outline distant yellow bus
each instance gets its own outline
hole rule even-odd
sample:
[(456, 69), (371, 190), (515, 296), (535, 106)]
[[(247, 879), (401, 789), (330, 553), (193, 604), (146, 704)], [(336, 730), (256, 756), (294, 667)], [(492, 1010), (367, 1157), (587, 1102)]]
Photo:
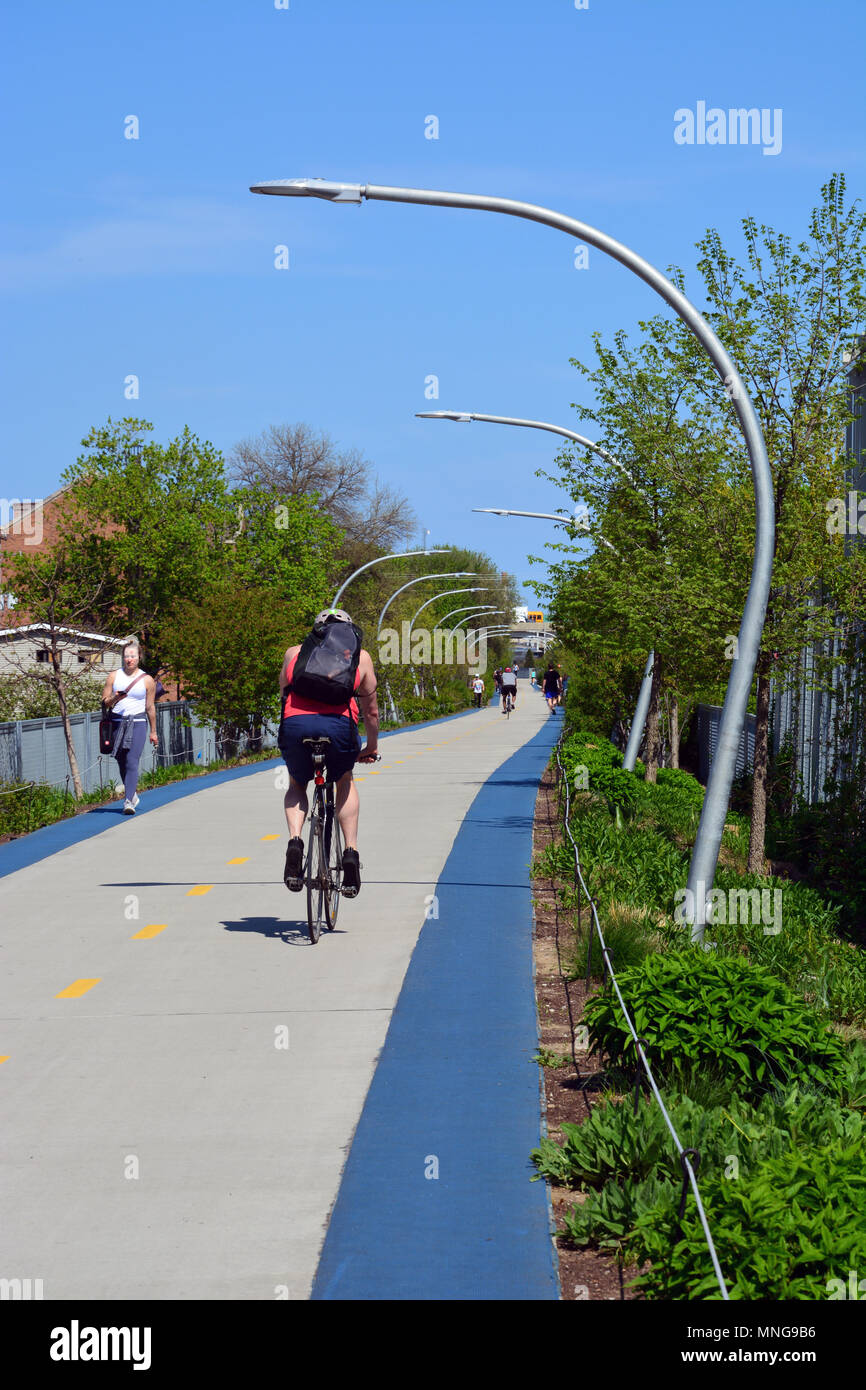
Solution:
[(544, 619), (543, 612), (530, 610), (527, 614), (527, 622), (543, 623)]

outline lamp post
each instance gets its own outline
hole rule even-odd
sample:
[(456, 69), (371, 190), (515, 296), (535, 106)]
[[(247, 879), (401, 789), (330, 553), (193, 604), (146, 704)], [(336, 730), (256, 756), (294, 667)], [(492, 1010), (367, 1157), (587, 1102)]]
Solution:
[(736, 413), (749, 454), (756, 505), (755, 549), (749, 588), (738, 635), (737, 656), (733, 659), (719, 729), (716, 755), (711, 768), (689, 871), (686, 915), (692, 923), (692, 940), (703, 942), (708, 893), (714, 881), (741, 736), (758, 654), (771, 581), (775, 528), (772, 478), (763, 437), (752, 402), (729, 353), (688, 298), (650, 263), (622, 243), (586, 223), (543, 206), (498, 196), (301, 178), (253, 184), (251, 192), (274, 195), (313, 196), (334, 202), (359, 204), (363, 199), (488, 211), (518, 217), (550, 226), (611, 256), (655, 290), (676, 313), (706, 350)]

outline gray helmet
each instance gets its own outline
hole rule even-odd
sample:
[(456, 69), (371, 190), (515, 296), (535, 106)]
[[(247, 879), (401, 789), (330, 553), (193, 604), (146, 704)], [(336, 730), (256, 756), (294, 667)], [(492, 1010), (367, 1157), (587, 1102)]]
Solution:
[(326, 623), (330, 619), (349, 623), (353, 622), (346, 610), (330, 608), (319, 612), (315, 619), (315, 624), (317, 625)]

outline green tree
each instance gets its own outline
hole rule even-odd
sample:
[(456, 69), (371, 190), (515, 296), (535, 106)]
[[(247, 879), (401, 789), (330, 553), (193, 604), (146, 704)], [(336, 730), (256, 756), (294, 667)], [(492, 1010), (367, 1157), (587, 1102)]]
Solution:
[(129, 418), (92, 429), (82, 442), (86, 452), (61, 475), (69, 493), (59, 529), (66, 550), (89, 585), (98, 577), (100, 590), (89, 611), (89, 622), (97, 629), (117, 635), (137, 631), (148, 667), (162, 663), (160, 626), (178, 599), (192, 597), (220, 579), (226, 568), (225, 542), (236, 529), (236, 509), (228, 489), (219, 452), (186, 429), (166, 445), (145, 439), (153, 427), (147, 421)]
[[(743, 266), (725, 248), (718, 232), (710, 229), (700, 243), (700, 269), (708, 299), (708, 318), (730, 352), (757, 411), (772, 468), (776, 516), (776, 536), (773, 577), (757, 671), (755, 757), (749, 859), (749, 871), (763, 871), (768, 767), (770, 679), (792, 673), (803, 647), (833, 634), (839, 612), (849, 612), (854, 588), (843, 536), (828, 531), (828, 504), (843, 493), (845, 464), (845, 428), (849, 421), (848, 365), (866, 316), (866, 218), (856, 203), (848, 205), (843, 175), (829, 179), (810, 217), (807, 236), (795, 246), (789, 236), (748, 217), (742, 221), (747, 260)], [(708, 394), (719, 387), (705, 376)]]
[(286, 648), (301, 637), (308, 620), (300, 606), (294, 608), (273, 590), (227, 584), (214, 586), (198, 602), (182, 599), (163, 623), (162, 633), (165, 655), (172, 669), (180, 673), (184, 697), (195, 700), (197, 717), (215, 722), (218, 740), (235, 741), (244, 734), (255, 738), (263, 723), (279, 720), (279, 673)]

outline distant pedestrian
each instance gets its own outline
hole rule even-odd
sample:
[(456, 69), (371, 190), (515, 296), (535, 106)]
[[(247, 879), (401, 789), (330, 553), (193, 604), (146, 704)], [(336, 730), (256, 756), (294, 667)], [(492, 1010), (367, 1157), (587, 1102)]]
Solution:
[(475, 707), (481, 710), (485, 688), (483, 679), (477, 675), (472, 682), (472, 689), (474, 697)]
[(558, 668), (551, 663), (543, 675), (543, 692), (551, 714), (555, 714), (556, 706), (560, 698), (562, 682)]

